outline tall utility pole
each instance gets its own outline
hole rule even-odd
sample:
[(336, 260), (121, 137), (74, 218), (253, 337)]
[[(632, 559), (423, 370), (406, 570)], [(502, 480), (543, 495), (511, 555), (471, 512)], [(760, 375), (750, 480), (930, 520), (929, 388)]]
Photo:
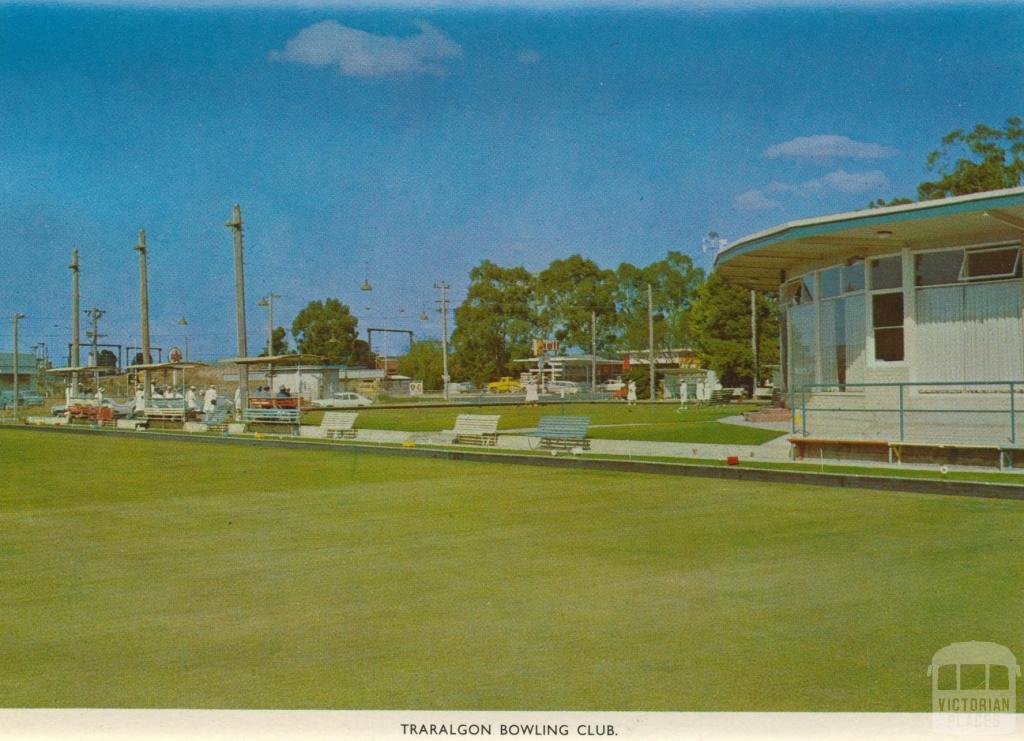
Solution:
[(750, 292), (751, 316), (751, 336), (753, 364), (752, 397), (755, 395), (758, 385), (759, 367), (757, 331), (756, 302), (756, 292), (752, 289)]
[(648, 284), (648, 328), (649, 350), (648, 354), (649, 362), (649, 397), (651, 401), (655, 401), (655, 373), (654, 350), (654, 335), (653, 294), (651, 284)]
[[(148, 277), (146, 236), (145, 231), (140, 229), (138, 243), (134, 248), (139, 254), (140, 284), (140, 305), (141, 339), (143, 358), (143, 363), (148, 364), (152, 363), (150, 337), (148, 299)], [(149, 370), (143, 370), (144, 403), (147, 408), (151, 406), (151, 395), (150, 374)]]
[(13, 412), (15, 421), (18, 421), (19, 410), (19, 321), (27, 316), (22, 313), (15, 313), (12, 318), (13, 328)]
[(99, 365), (99, 338), (107, 336), (99, 334), (99, 320), (102, 315), (106, 313), (103, 309), (97, 309), (94, 305), (91, 309), (87, 309), (85, 313), (89, 318), (89, 323), (92, 329), (85, 333), (85, 336), (92, 340), (92, 361), (90, 365)]
[[(72, 250), (72, 261), (69, 267), (72, 272), (72, 341), (71, 356), (69, 364), (73, 367), (80, 367), (80, 303), (79, 280), (79, 254), (77, 249)], [(79, 391), (79, 378), (77, 372), (73, 372), (71, 378), (71, 387), (70, 394), (71, 398), (77, 398)]]
[(268, 308), (268, 335), (267, 348), (266, 352), (268, 357), (274, 355), (273, 348), (273, 333), (274, 329), (273, 318), (273, 306), (275, 298), (280, 298), (280, 295), (271, 292), (265, 297), (260, 299), (257, 305)]
[(445, 400), (449, 400), (449, 381), (450, 379), (448, 369), (448, 343), (447, 318), (449, 301), (447, 297), (447, 292), (450, 288), (449, 284), (443, 281), (434, 283), (434, 288), (439, 289), (441, 293), (441, 297), (437, 302), (440, 306), (441, 322), (443, 371), (442, 375), (443, 387), (443, 395)]
[[(234, 204), (232, 214), (232, 219), (224, 224), (233, 231), (236, 298), (236, 318), (238, 355), (243, 358), (248, 357), (245, 305), (243, 242), (243, 223), (239, 204)], [(239, 367), (239, 373), (240, 405), (242, 409), (247, 408), (248, 396), (248, 365), (243, 363)]]
[(591, 393), (593, 394), (596, 390), (596, 310), (592, 309), (591, 312)]

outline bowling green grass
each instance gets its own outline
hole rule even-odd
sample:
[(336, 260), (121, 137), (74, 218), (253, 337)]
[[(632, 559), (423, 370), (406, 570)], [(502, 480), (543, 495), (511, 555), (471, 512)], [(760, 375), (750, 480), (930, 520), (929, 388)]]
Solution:
[(1024, 503), (869, 491), (379, 456), (352, 451), (314, 451), (0, 430), (0, 704), (9, 707), (153, 707), (224, 708), (929, 711), (928, 660), (942, 645), (967, 640), (995, 641), (1022, 656)]

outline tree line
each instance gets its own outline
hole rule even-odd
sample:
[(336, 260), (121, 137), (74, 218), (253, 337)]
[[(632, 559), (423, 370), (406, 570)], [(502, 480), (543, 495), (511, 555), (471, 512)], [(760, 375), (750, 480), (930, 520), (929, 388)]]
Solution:
[[(455, 311), (450, 360), (451, 377), (480, 384), (519, 371), (512, 361), (533, 355), (533, 339), (557, 339), (563, 351), (589, 352), (591, 347), (591, 315), (595, 315), (596, 353), (613, 357), (620, 351), (648, 348), (648, 285), (652, 296), (655, 349), (688, 348), (696, 351), (703, 366), (714, 370), (726, 386), (750, 385), (755, 359), (751, 343), (751, 312), (749, 292), (695, 266), (689, 256), (672, 250), (662, 259), (643, 267), (624, 262), (614, 269), (603, 268), (579, 254), (553, 261), (540, 273), (532, 273), (521, 266), (501, 266), (486, 259), (470, 271), (467, 295)], [(937, 176), (918, 185), (917, 198), (924, 200), (1019, 186), (1024, 175), (1024, 126), (1020, 117), (1009, 117), (1002, 128), (982, 124), (949, 132), (926, 158), (926, 168)], [(310, 302), (292, 321), (291, 333), (298, 351), (324, 357), (328, 363), (358, 366), (373, 363), (369, 345), (358, 337), (358, 321), (338, 298)], [(779, 308), (775, 294), (757, 294), (755, 312), (758, 325), (758, 361), (761, 369), (778, 363)], [(440, 346), (436, 341), (420, 341), (399, 362), (399, 372), (424, 380), (428, 389), (441, 388)], [(289, 347), (284, 327), (274, 330), (272, 353), (284, 352)], [(873, 200), (872, 208), (913, 202), (907, 197)]]

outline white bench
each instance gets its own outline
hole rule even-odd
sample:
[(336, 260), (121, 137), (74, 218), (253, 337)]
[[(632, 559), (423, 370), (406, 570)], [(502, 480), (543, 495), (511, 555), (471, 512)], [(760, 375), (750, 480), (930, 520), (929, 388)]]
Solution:
[(326, 412), (321, 423), (321, 429), (323, 436), (329, 439), (354, 439), (357, 435), (357, 430), (353, 429), (358, 413), (352, 412)]
[(454, 443), (459, 444), (465, 443), (486, 446), (492, 446), (496, 444), (498, 423), (501, 415), (486, 415), (462, 414), (457, 417), (454, 429)]

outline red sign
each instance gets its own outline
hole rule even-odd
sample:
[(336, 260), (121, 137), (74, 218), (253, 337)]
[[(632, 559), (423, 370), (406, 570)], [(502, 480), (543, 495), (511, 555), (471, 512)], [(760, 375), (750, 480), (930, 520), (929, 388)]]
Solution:
[(630, 357), (629, 355), (625, 355), (623, 359), (622, 367), (624, 371), (630, 370), (631, 366)]
[(168, 357), (169, 361), (174, 363), (181, 362), (183, 356), (181, 350), (177, 347), (172, 347), (168, 353)]

